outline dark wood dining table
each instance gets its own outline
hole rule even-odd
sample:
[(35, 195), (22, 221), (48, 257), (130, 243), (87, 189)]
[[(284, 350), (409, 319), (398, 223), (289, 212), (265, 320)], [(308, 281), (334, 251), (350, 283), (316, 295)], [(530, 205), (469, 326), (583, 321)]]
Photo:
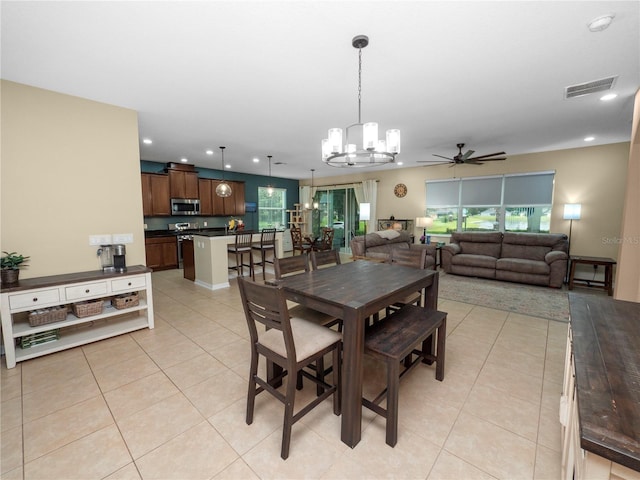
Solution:
[(365, 335), (365, 325), (368, 318), (388, 306), (403, 299), (409, 294), (425, 289), (425, 306), (437, 309), (438, 283), (438, 272), (362, 260), (358, 260), (326, 268), (284, 278), (277, 283), (282, 286), (287, 298), (300, 304), (343, 319), (343, 365), (341, 438), (344, 443), (353, 448), (361, 440), (364, 341)]

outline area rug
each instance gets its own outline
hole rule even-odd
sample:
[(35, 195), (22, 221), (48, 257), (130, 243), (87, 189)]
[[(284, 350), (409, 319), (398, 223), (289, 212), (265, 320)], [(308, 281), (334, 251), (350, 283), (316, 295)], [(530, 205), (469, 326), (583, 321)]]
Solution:
[(569, 322), (569, 308), (567, 291), (563, 289), (557, 289), (546, 287), (520, 284), (487, 279), (469, 277), (447, 274), (440, 269), (439, 298), (451, 300), (506, 311), (563, 322)]

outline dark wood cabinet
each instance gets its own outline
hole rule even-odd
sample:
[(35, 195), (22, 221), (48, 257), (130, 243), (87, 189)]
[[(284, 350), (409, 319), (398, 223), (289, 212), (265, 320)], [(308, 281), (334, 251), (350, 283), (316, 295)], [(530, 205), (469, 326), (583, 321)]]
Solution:
[(144, 216), (159, 216), (170, 215), (170, 188), (168, 175), (144, 173), (141, 176), (142, 181), (143, 213)]
[(214, 216), (213, 208), (212, 190), (214, 195), (216, 193), (212, 189), (212, 181), (208, 179), (199, 179), (199, 189), (200, 207), (200, 211), (201, 215), (206, 216)]
[(190, 280), (195, 281), (195, 272), (194, 249), (194, 240), (183, 240), (182, 243), (183, 269), (184, 270), (183, 274), (184, 278)]
[(147, 267), (157, 270), (162, 270), (167, 269), (178, 268), (177, 238), (174, 236), (169, 236), (165, 237), (145, 238), (146, 261)]
[(199, 198), (199, 185), (197, 172), (193, 172), (174, 170), (169, 170), (168, 174), (170, 186), (170, 198)]
[(224, 198), (224, 203), (225, 215), (232, 215), (243, 216), (245, 213), (245, 186), (244, 182), (229, 182), (232, 189), (232, 194), (230, 197)]

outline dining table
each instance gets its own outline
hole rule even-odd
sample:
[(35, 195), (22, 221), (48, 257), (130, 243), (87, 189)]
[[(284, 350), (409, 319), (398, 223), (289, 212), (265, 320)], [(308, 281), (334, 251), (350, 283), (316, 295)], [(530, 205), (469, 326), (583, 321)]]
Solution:
[(353, 449), (361, 440), (362, 414), (363, 371), (365, 331), (368, 318), (412, 293), (424, 290), (424, 307), (437, 309), (438, 285), (439, 275), (437, 271), (407, 267), (363, 260), (358, 260), (330, 267), (286, 277), (277, 282), (285, 293), (286, 298), (297, 303), (342, 319), (343, 325), (342, 401), (341, 432), (341, 440)]

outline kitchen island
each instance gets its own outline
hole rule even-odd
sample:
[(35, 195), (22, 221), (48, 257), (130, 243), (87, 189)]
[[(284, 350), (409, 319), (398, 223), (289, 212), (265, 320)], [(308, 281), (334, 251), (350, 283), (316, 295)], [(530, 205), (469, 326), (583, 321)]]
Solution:
[[(193, 234), (194, 244), (195, 276), (195, 283), (211, 290), (229, 287), (229, 256), (227, 250), (228, 246), (235, 243), (235, 235), (222, 235), (218, 232), (199, 232)], [(283, 257), (283, 232), (277, 232), (275, 242), (275, 252), (277, 257)], [(253, 235), (253, 242), (259, 244), (261, 234), (258, 232)], [(254, 261), (260, 261), (258, 249), (254, 253)], [(231, 266), (236, 265), (233, 262)]]

